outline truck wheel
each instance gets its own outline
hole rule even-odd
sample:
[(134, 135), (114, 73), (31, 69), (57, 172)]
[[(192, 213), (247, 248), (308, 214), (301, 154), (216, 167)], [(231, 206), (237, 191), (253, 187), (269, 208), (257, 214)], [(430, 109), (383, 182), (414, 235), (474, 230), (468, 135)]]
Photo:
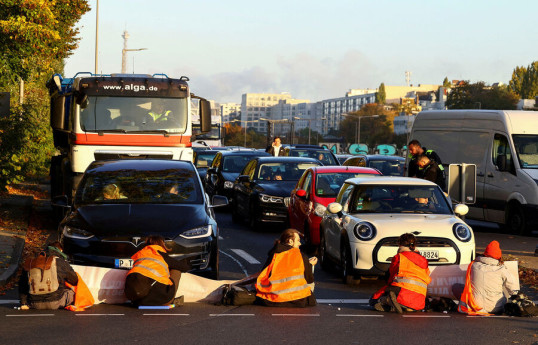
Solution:
[(507, 231), (511, 234), (520, 235), (526, 235), (527, 231), (525, 215), (523, 209), (519, 203), (513, 203), (508, 206), (506, 213), (506, 220), (505, 227)]

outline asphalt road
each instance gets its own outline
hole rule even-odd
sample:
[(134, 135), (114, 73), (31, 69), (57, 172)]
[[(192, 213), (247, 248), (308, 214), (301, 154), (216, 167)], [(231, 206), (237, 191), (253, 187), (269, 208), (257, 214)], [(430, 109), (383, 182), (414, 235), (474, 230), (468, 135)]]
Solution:
[[(374, 291), (382, 285), (382, 281), (365, 281), (356, 287), (343, 285), (335, 272), (325, 272), (318, 266), (315, 271), (318, 306), (306, 309), (270, 308), (255, 306), (229, 307), (204, 304), (190, 304), (170, 310), (138, 310), (125, 305), (97, 305), (84, 312), (76, 313), (62, 310), (56, 311), (20, 311), (15, 309), (17, 296), (16, 291), (10, 291), (0, 298), (0, 339), (3, 344), (71, 343), (84, 344), (160, 343), (205, 344), (326, 344), (331, 343), (366, 344), (538, 344), (538, 318), (490, 317), (486, 318), (470, 317), (455, 313), (418, 313), (399, 315), (372, 311), (367, 304), (367, 300)], [(248, 229), (245, 225), (232, 223), (230, 213), (219, 212), (221, 263), (221, 279), (239, 279), (260, 270), (268, 251), (282, 229), (274, 226), (255, 232)]]

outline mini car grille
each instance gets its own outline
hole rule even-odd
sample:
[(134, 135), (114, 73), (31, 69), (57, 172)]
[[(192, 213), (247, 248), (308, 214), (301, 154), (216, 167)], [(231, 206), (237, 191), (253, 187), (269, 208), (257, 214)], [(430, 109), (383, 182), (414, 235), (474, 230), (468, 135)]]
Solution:
[[(452, 247), (452, 246), (449, 241), (443, 239), (435, 238), (422, 238), (418, 237), (417, 240), (416, 246), (419, 247)], [(394, 247), (398, 247), (398, 238), (388, 238), (383, 240), (381, 245), (384, 246)]]
[(290, 197), (286, 197), (285, 199), (284, 197), (284, 204), (287, 208), (289, 205), (290, 201)]

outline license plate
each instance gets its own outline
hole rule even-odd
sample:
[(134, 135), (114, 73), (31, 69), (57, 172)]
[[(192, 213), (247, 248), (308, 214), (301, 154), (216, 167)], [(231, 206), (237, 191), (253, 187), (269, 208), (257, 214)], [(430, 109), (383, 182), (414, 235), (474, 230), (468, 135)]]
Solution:
[(131, 259), (115, 259), (115, 268), (126, 268), (131, 269), (133, 264), (133, 260)]
[(439, 251), (435, 250), (419, 250), (419, 253), (428, 260), (438, 260), (439, 258)]

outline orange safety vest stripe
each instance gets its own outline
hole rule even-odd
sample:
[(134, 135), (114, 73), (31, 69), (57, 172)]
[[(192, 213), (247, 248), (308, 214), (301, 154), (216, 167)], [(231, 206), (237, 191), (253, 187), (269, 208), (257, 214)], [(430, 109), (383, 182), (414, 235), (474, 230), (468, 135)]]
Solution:
[(274, 302), (285, 302), (297, 300), (311, 295), (311, 291), (305, 279), (304, 274), (305, 269), (302, 256), (299, 248), (293, 248), (281, 253), (275, 253), (271, 262), (259, 275), (256, 282), (257, 296), (264, 299)]
[(460, 298), (460, 302), (458, 306), (458, 311), (461, 313), (467, 313), (468, 315), (481, 316), (488, 316), (492, 314), (485, 312), (481, 311), (483, 308), (479, 306), (476, 302), (472, 293), (471, 274), (471, 268), (474, 261), (469, 264), (466, 275), (466, 280), (463, 292)]
[(400, 253), (399, 256), (399, 268), (398, 273), (393, 280), (392, 285), (401, 287), (406, 289), (420, 294), (426, 296), (427, 290), (427, 286), (431, 281), (429, 268), (424, 269), (415, 264), (415, 263)]
[(169, 277), (170, 275), (168, 266), (159, 252), (165, 252), (165, 249), (157, 245), (149, 245), (136, 253), (131, 257), (133, 261), (133, 268), (127, 274), (138, 273), (155, 280), (166, 285), (171, 285), (173, 284)]

